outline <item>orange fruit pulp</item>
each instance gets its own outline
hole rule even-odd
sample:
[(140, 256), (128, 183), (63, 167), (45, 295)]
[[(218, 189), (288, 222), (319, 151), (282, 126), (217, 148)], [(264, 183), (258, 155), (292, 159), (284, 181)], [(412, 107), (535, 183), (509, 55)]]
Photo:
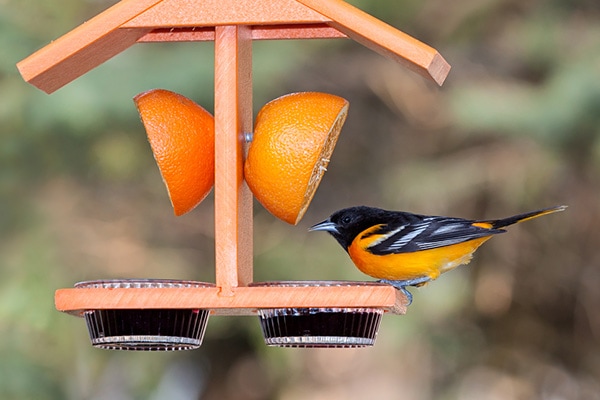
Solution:
[(347, 100), (331, 94), (315, 92), (303, 92), (282, 96), (266, 104), (257, 115), (252, 141), (249, 146), (247, 158), (244, 167), (245, 178), (256, 199), (273, 215), (290, 224), (296, 224), (301, 220), (307, 209), (326, 170), (336, 143), (347, 115), (349, 104)]
[(163, 89), (155, 89), (138, 94), (134, 98), (134, 102), (137, 108), (146, 131), (153, 154), (167, 189), (176, 216), (180, 216), (191, 210), (207, 196), (214, 184), (214, 118), (209, 112), (191, 100), (179, 94)]

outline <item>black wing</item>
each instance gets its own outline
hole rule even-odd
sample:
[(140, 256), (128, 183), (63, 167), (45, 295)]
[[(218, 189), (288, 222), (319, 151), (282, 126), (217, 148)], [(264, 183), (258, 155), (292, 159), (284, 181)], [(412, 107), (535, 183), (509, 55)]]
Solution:
[(438, 217), (432, 217), (422, 216), (418, 221), (391, 223), (384, 226), (374, 234), (381, 236), (367, 248), (371, 253), (381, 255), (396, 253), (407, 253), (448, 246), (483, 237), (505, 232), (503, 229), (491, 229), (472, 225), (476, 221), (471, 221), (458, 218)]

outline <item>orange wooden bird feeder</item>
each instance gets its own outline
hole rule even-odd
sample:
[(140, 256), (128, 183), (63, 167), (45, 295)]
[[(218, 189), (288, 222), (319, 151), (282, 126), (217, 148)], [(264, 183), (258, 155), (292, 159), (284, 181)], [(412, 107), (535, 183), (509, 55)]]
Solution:
[[(174, 349), (193, 348), (199, 345), (208, 315), (249, 315), (258, 313), (272, 325), (287, 315), (316, 315), (316, 310), (339, 311), (366, 310), (377, 318), (384, 312), (403, 314), (406, 310), (406, 298), (392, 286), (374, 283), (354, 282), (253, 282), (252, 229), (252, 196), (243, 178), (244, 145), (243, 132), (252, 132), (252, 40), (269, 39), (350, 38), (441, 85), (449, 72), (450, 66), (436, 50), (341, 0), (123, 0), (18, 63), (17, 67), (26, 81), (48, 93), (55, 91), (136, 43), (191, 41), (215, 41), (215, 195), (215, 226), (216, 283), (156, 281), (149, 280), (92, 282), (56, 291), (55, 302), (57, 310), (81, 316), (85, 314), (91, 334), (93, 329), (100, 329), (98, 347), (134, 349)], [(144, 343), (141, 336), (127, 344), (102, 341), (104, 325), (112, 318), (106, 313), (121, 312), (117, 317), (141, 321), (148, 310), (165, 312), (180, 325), (185, 322), (200, 338), (196, 342), (177, 339)], [(268, 341), (274, 334), (266, 324), (262, 327), (268, 344), (291, 345), (311, 344), (295, 337), (288, 342)], [(352, 346), (370, 344), (361, 342), (322, 342), (316, 344), (322, 346), (337, 345)], [(329, 318), (329, 324), (344, 324)], [(95, 310), (106, 315), (94, 315)], [(175, 337), (176, 333), (164, 335)]]

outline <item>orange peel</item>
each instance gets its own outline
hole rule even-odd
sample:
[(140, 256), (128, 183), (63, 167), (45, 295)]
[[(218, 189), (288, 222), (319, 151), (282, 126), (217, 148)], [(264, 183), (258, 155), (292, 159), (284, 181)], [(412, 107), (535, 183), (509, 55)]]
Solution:
[(295, 225), (301, 220), (312, 200), (326, 170), (348, 112), (349, 102), (341, 97), (330, 94), (317, 92), (302, 92), (285, 95), (266, 104), (257, 115), (252, 141), (249, 147), (244, 167), (245, 178), (256, 199), (272, 214), (283, 221)]
[(137, 108), (146, 131), (151, 148), (165, 185), (176, 216), (183, 215), (198, 205), (208, 194), (214, 185), (214, 143), (215, 139), (214, 118), (209, 112), (191, 100), (179, 94), (163, 89), (154, 89), (139, 94), (134, 97), (134, 102)]

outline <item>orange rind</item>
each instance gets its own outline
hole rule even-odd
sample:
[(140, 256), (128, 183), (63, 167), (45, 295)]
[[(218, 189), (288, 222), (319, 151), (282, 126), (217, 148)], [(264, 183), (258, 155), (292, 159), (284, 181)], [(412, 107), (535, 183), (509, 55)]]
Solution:
[(256, 119), (255, 127), (244, 168), (244, 175), (249, 187), (257, 200), (273, 215), (290, 224), (297, 224), (302, 218), (312, 200), (326, 170), (348, 112), (349, 102), (341, 97), (330, 94), (317, 92), (304, 92), (285, 95), (270, 102), (261, 109)]
[(214, 118), (209, 112), (191, 100), (179, 94), (163, 89), (154, 89), (134, 96), (134, 102), (138, 110), (148, 138), (155, 159), (166, 187), (176, 216), (184, 215), (198, 205), (208, 194), (214, 185), (214, 143), (215, 139)]

